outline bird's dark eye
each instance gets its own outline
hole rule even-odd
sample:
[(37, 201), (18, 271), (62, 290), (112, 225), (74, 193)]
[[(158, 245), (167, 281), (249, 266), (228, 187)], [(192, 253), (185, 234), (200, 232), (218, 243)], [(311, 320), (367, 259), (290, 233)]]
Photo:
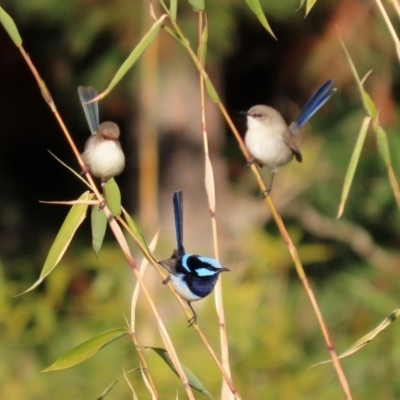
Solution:
[(262, 118), (263, 116), (263, 114), (259, 113), (254, 114), (254, 117), (257, 118)]

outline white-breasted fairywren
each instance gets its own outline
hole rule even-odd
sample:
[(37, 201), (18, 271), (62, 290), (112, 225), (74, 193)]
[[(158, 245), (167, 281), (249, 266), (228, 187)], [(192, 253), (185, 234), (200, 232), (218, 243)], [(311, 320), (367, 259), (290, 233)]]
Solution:
[(92, 175), (101, 179), (103, 183), (108, 181), (111, 178), (118, 175), (123, 171), (125, 164), (125, 157), (119, 141), (120, 131), (118, 125), (113, 122), (104, 122), (99, 124), (98, 102), (88, 103), (96, 97), (97, 93), (94, 88), (79, 86), (78, 92), (91, 133), (91, 135), (85, 144), (85, 149), (82, 155), (83, 160), (86, 166)]
[(298, 162), (302, 162), (302, 156), (297, 143), (297, 134), (300, 129), (329, 99), (336, 90), (335, 88), (331, 88), (334, 80), (329, 80), (318, 88), (308, 101), (302, 110), (298, 118), (288, 126), (279, 112), (273, 108), (265, 105), (259, 105), (253, 106), (248, 112), (241, 112), (247, 115), (247, 131), (245, 137), (245, 144), (252, 158), (248, 160), (248, 165), (257, 162), (261, 168), (265, 164), (272, 170), (272, 174), (270, 184), (263, 197), (269, 194), (272, 188), (273, 179), (278, 168), (290, 162), (295, 157)]
[(158, 262), (171, 273), (163, 282), (164, 284), (171, 282), (174, 289), (188, 304), (193, 313), (193, 317), (189, 320), (190, 326), (197, 322), (197, 315), (191, 305), (191, 302), (200, 300), (211, 293), (218, 279), (220, 273), (224, 271), (229, 271), (229, 268), (223, 268), (218, 261), (212, 258), (191, 254), (186, 254), (183, 244), (183, 196), (182, 191), (176, 191), (173, 196), (173, 203), (175, 222), (176, 244), (176, 248), (170, 258)]

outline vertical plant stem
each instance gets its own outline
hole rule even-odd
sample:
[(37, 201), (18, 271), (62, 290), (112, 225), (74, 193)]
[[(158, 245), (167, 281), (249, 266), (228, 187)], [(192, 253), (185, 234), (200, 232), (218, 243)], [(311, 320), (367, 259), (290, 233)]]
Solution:
[[(304, 270), (295, 247), (292, 242), (280, 216), (277, 212), (270, 197), (268, 195), (265, 200), (270, 209), (282, 237), (294, 262), (296, 270), (301, 281), (310, 300), (318, 321), (335, 369), (340, 383), (345, 394), (347, 400), (351, 400), (352, 398), (349, 386), (345, 375), (341, 366), (332, 340), (327, 327)], [(246, 159), (251, 158), (240, 135), (230, 117), (222, 102), (218, 99), (216, 103), (235, 137)], [(195, 65), (205, 80), (209, 78), (196, 55), (193, 51), (176, 22), (171, 21), (178, 36), (186, 48)], [(252, 164), (251, 169), (260, 188), (261, 192), (265, 192), (266, 187), (262, 179), (256, 166)]]
[[(159, 315), (152, 299), (142, 279), (131, 254), (125, 238), (120, 228), (106, 204), (103, 209), (108, 221), (110, 227), (113, 232), (120, 247), (128, 263), (140, 285), (143, 292), (155, 317), (160, 334), (163, 341), (189, 398), (194, 400), (194, 396), (185, 374), (180, 363), (175, 350), (163, 323)], [(61, 117), (58, 112), (50, 94), (47, 88), (29, 57), (21, 45), (19, 48), (24, 58), (32, 72), (46, 101), (53, 112), (63, 131), (80, 165), (83, 169), (85, 165), (80, 154), (71, 137)], [(89, 172), (86, 172), (85, 175), (94, 193), (100, 204), (104, 201), (103, 197), (98, 190)]]
[(147, 365), (144, 355), (140, 346), (137, 340), (136, 334), (135, 332), (131, 330), (130, 335), (135, 346), (142, 365), (142, 369), (147, 378), (152, 389), (154, 395), (154, 399), (159, 400), (160, 398), (157, 391), (151, 376), (150, 371)]
[[(214, 180), (211, 161), (209, 155), (208, 137), (205, 110), (205, 96), (204, 79), (200, 71), (199, 75), (200, 81), (201, 105), (201, 110), (202, 126), (205, 160), (205, 180), (207, 191), (212, 226), (214, 249), (215, 258), (219, 261), (219, 252), (216, 213), (215, 188)], [(222, 294), (222, 279), (220, 278), (217, 282), (215, 290), (215, 296), (216, 308), (219, 324), (221, 352), (222, 367), (227, 376), (231, 379), (231, 374), (229, 358), (229, 352), (223, 299)], [(204, 13), (201, 11), (199, 12), (198, 25), (199, 51), (198, 50), (199, 61), (204, 68), (205, 62), (203, 59), (203, 45), (203, 30), (208, 28), (203, 22)], [(222, 389), (221, 398), (226, 400), (233, 397), (234, 393), (227, 383), (225, 378), (222, 383)]]

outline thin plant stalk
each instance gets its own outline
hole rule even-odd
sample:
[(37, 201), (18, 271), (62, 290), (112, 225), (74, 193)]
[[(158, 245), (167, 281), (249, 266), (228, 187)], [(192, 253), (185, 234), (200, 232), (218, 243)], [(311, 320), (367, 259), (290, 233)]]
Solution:
[[(209, 203), (213, 237), (215, 259), (219, 260), (219, 253), (218, 238), (216, 216), (215, 187), (212, 170), (212, 166), (209, 154), (208, 137), (205, 110), (205, 90), (204, 79), (201, 73), (199, 73), (200, 81), (201, 105), (201, 112), (203, 137), (205, 160), (205, 177), (207, 193)], [(219, 325), (221, 352), (222, 366), (227, 375), (231, 378), (231, 374), (229, 358), (229, 351), (223, 300), (222, 293), (222, 280), (218, 279), (215, 289), (215, 299)], [(207, 20), (203, 23), (204, 12), (200, 11), (199, 16), (198, 28), (199, 48), (198, 54), (200, 63), (204, 66), (205, 62), (203, 58), (204, 51), (203, 47), (205, 44), (203, 41), (203, 29), (207, 29)], [(223, 380), (221, 398), (224, 399), (232, 398), (234, 394), (229, 388), (225, 380)]]
[[(290, 237), (280, 216), (276, 210), (271, 198), (268, 195), (265, 200), (277, 225), (283, 239), (295, 264), (296, 271), (303, 285), (311, 303), (318, 321), (335, 369), (338, 376), (339, 381), (344, 392), (347, 400), (351, 400), (352, 398), (349, 386), (345, 375), (339, 361), (332, 339), (317, 302), (298, 255), (297, 250), (290, 238)], [(191, 47), (189, 42), (185, 37), (176, 22), (172, 20), (171, 21), (177, 35), (188, 52), (198, 70), (202, 75), (205, 80), (209, 80), (208, 75)], [(218, 98), (216, 103), (233, 133), (246, 159), (251, 158), (240, 135), (232, 121), (224, 105)], [(266, 187), (256, 166), (253, 164), (251, 168), (262, 193), (266, 191)]]
[[(194, 400), (194, 396), (186, 376), (183, 370), (169, 336), (155, 306), (153, 301), (142, 279), (135, 263), (131, 255), (129, 247), (119, 225), (118, 224), (106, 204), (103, 209), (108, 221), (110, 227), (128, 263), (141, 287), (146, 298), (155, 317), (161, 337), (174, 365), (189, 399)], [(58, 112), (50, 94), (44, 83), (29, 57), (20, 44), (19, 48), (24, 58), (32, 72), (46, 101), (53, 112), (78, 161), (83, 171), (85, 165), (79, 152), (61, 117)], [(89, 183), (93, 192), (100, 203), (103, 203), (104, 199), (98, 190), (90, 173), (86, 171), (85, 176)]]
[[(382, 0), (375, 0), (376, 3), (379, 9), (388, 28), (394, 42), (397, 55), (397, 56), (400, 62), (400, 42), (396, 32), (385, 9), (381, 1)], [(399, 7), (396, 0), (393, 0), (393, 3), (396, 3), (395, 7), (398, 12)]]
[[(138, 342), (136, 334), (136, 308), (140, 290), (140, 286), (137, 281), (134, 289), (132, 294), (131, 307), (131, 318), (129, 326), (130, 328), (130, 335), (135, 346), (139, 357), (141, 362), (141, 367), (142, 373), (147, 377), (148, 384), (151, 388), (151, 391), (153, 395), (153, 399), (159, 400), (160, 398), (157, 391), (152, 378), (148, 367), (141, 347)], [(148, 263), (146, 256), (142, 261), (139, 272), (141, 276), (144, 276)], [(153, 251), (157, 243), (158, 239), (158, 232), (151, 242), (149, 246), (150, 250)]]
[[(216, 355), (207, 339), (200, 328), (198, 324), (192, 324), (193, 327), (199, 335), (203, 342), (205, 346), (208, 350), (224, 378), (231, 392), (235, 397), (236, 399), (241, 400), (241, 397), (234, 385), (232, 381), (230, 376), (224, 369)], [(151, 253), (145, 248), (132, 231), (126, 222), (120, 216), (117, 217), (118, 221), (126, 230), (131, 237), (132, 237), (143, 253), (156, 269), (159, 273), (163, 280), (167, 277), (163, 275), (163, 271), (159, 267), (157, 262)], [(188, 308), (187, 305), (181, 298), (174, 290), (169, 281), (167, 284), (173, 294), (174, 295), (184, 311), (187, 318), (190, 319), (191, 313)]]

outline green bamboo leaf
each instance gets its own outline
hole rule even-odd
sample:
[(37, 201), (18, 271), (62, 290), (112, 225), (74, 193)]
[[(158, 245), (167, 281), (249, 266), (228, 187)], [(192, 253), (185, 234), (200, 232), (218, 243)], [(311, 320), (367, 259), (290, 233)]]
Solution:
[(96, 257), (98, 257), (103, 241), (105, 234), (107, 226), (107, 218), (104, 212), (100, 207), (96, 205), (91, 207), (91, 218), (92, 240), (92, 246), (95, 253)]
[(375, 119), (377, 116), (377, 109), (371, 98), (364, 88), (354, 64), (348, 51), (342, 39), (340, 39), (343, 48), (350, 67), (359, 89), (364, 107), (368, 115)]
[(219, 98), (218, 94), (213, 85), (211, 81), (208, 76), (205, 79), (205, 83), (207, 92), (210, 98), (214, 103), (218, 103), (219, 102)]
[(246, 2), (257, 17), (261, 23), (270, 34), (276, 39), (277, 39), (272, 30), (267, 20), (263, 11), (259, 0), (246, 0)]
[[(337, 358), (342, 359), (351, 355), (358, 351), (372, 341), (378, 334), (384, 330), (395, 321), (400, 315), (400, 309), (396, 309), (386, 318), (373, 330), (364, 336), (360, 339), (352, 346), (346, 351)], [(333, 360), (327, 360), (316, 364), (311, 367), (313, 367), (331, 362)]]
[(104, 194), (107, 204), (108, 208), (109, 208), (113, 216), (115, 217), (121, 214), (121, 194), (118, 186), (114, 178), (112, 178), (108, 180), (104, 186)]
[[(19, 295), (24, 294), (36, 288), (52, 271), (58, 264), (68, 247), (76, 231), (85, 218), (88, 205), (73, 205), (58, 233), (49, 252), (39, 278), (31, 287)], [(93, 197), (93, 193), (85, 192), (80, 196), (78, 200), (91, 200)]]
[(48, 151), (57, 161), (71, 172), (87, 186), (90, 188), (91, 188), (89, 184), (86, 180), (82, 178), (81, 174), (80, 174), (74, 170), (65, 163), (49, 150)]
[(316, 2), (316, 0), (307, 0), (306, 5), (306, 12), (305, 16), (307, 16), (315, 4)]
[[(188, 380), (190, 386), (194, 389), (202, 393), (208, 397), (212, 398), (211, 394), (208, 391), (203, 384), (192, 371), (182, 364), (182, 368)], [(177, 376), (179, 376), (176, 370), (168, 353), (165, 349), (161, 348), (153, 347), (145, 347), (153, 350), (161, 357)]]
[(177, 0), (171, 0), (170, 3), (170, 16), (173, 21), (175, 21), (177, 16)]
[(117, 328), (102, 333), (82, 343), (66, 353), (50, 366), (41, 372), (47, 372), (69, 368), (78, 364), (86, 360), (91, 357), (104, 347), (110, 344), (121, 337), (129, 333), (129, 328)]
[(398, 207), (400, 207), (400, 190), (396, 176), (392, 165), (389, 146), (386, 132), (377, 122), (377, 118), (373, 124), (376, 135), (378, 150), (386, 165), (388, 172), (389, 179)]
[(100, 395), (96, 400), (103, 400), (116, 384), (121, 379), (119, 378), (109, 385)]
[(198, 12), (200, 11), (204, 11), (205, 7), (205, 0), (189, 0), (190, 5), (192, 6), (194, 10)]
[(197, 58), (202, 61), (202, 65), (206, 64), (207, 49), (208, 37), (208, 26), (207, 19), (205, 20), (205, 24), (201, 37), (200, 42), (197, 53)]
[(369, 125), (371, 121), (371, 117), (366, 116), (361, 127), (356, 144), (354, 148), (352, 156), (345, 176), (343, 188), (342, 192), (341, 201), (339, 207), (337, 218), (341, 217), (344, 211), (345, 205), (350, 189), (354, 176), (356, 168), (358, 163)]
[(106, 96), (116, 85), (124, 76), (135, 63), (138, 59), (151, 43), (154, 39), (158, 33), (164, 21), (168, 16), (164, 13), (153, 25), (147, 33), (142, 39), (118, 70), (114, 77), (105, 91), (104, 91), (96, 97), (96, 100), (100, 99)]
[(389, 146), (386, 132), (385, 131), (380, 125), (376, 124), (374, 124), (374, 129), (376, 133), (377, 144), (379, 153), (383, 159), (385, 163), (386, 164), (387, 164), (391, 163), (391, 159)]
[(165, 26), (162, 27), (164, 31), (165, 31), (169, 34), (175, 39), (182, 45), (185, 47), (186, 47), (186, 44), (184, 43), (183, 42), (169, 27)]
[(123, 213), (126, 221), (129, 227), (139, 242), (146, 248), (149, 253), (151, 253), (151, 252), (147, 243), (142, 233), (132, 218), (126, 211), (123, 207), (122, 209)]
[[(121, 376), (109, 385), (101, 394), (96, 400), (103, 400), (106, 396), (111, 390), (115, 385), (117, 383), (123, 378), (125, 377), (123, 376)], [(126, 375), (132, 372), (139, 370), (141, 370), (141, 368), (136, 368), (126, 372)]]
[(16, 26), (13, 20), (8, 13), (6, 13), (4, 9), (0, 6), (0, 21), (16, 46), (21, 46), (22, 44), (22, 39)]

